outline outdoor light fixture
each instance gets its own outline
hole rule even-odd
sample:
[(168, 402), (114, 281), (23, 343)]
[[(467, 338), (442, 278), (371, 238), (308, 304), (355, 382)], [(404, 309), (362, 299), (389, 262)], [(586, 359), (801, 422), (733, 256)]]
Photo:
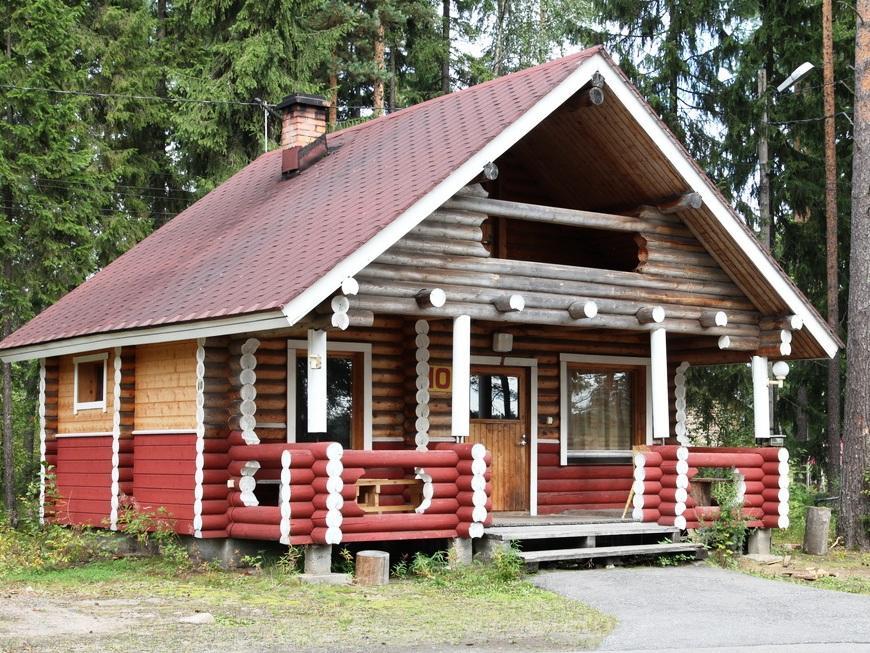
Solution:
[(791, 73), (781, 84), (777, 86), (777, 92), (780, 93), (789, 88), (806, 76), (815, 66), (809, 62), (804, 62)]
[(772, 372), (775, 378), (769, 381), (769, 385), (774, 385), (781, 388), (782, 387), (790, 369), (788, 365), (785, 361), (778, 361), (772, 365)]

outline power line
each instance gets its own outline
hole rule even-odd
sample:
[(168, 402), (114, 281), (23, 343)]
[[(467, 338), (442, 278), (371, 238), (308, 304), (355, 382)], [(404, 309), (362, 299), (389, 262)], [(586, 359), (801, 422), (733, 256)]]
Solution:
[(184, 103), (214, 105), (227, 105), (260, 107), (260, 103), (231, 100), (204, 100), (185, 98), (163, 97), (159, 96), (126, 94), (76, 90), (56, 89), (41, 87), (21, 86), (6, 84), (0, 84), (0, 88), (25, 91), (31, 91), (52, 93), (64, 95), (72, 95), (105, 98), (111, 98), (132, 99), (150, 101), (161, 101), (177, 103)]

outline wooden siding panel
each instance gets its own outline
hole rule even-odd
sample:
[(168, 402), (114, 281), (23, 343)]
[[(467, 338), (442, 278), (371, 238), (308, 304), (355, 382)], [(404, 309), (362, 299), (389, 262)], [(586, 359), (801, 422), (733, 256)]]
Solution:
[(53, 520), (59, 523), (98, 526), (107, 526), (111, 507), (112, 438), (107, 436), (99, 437), (62, 438), (56, 440), (56, 464), (55, 480), (58, 497), (54, 506), (48, 508), (47, 512), (53, 515)]
[(134, 430), (143, 431), (178, 429), (194, 429), (195, 423), (196, 375), (196, 341), (179, 342), (137, 346), (135, 355)]
[[(105, 386), (106, 400), (106, 410), (98, 408), (81, 410), (74, 414), (74, 356), (62, 356), (58, 360), (57, 432), (61, 434), (90, 433), (103, 433), (112, 431), (112, 417), (114, 402), (110, 380), (113, 373), (113, 366), (114, 354), (109, 351), (106, 369), (107, 381)], [(103, 353), (103, 351), (89, 353)]]

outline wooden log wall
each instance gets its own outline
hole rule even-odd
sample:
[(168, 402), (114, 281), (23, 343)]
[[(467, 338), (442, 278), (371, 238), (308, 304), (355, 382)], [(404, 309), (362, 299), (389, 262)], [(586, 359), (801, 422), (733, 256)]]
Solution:
[(196, 410), (196, 340), (136, 346), (136, 358), (134, 425), (136, 431), (147, 432), (188, 429), (194, 431)]
[(56, 477), (57, 500), (54, 507), (54, 519), (57, 523), (95, 526), (104, 527), (108, 526), (111, 509), (112, 436), (88, 436), (86, 437), (62, 437), (57, 440)]
[[(735, 344), (746, 348), (757, 347), (759, 315), (754, 306), (731, 281), (675, 214), (637, 218), (512, 203), (459, 194), (357, 275), (360, 294), (350, 298), (350, 309), (434, 318), (468, 314), (474, 319), (598, 328), (649, 330), (635, 316), (641, 307), (657, 305), (665, 309), (664, 327), (674, 334), (735, 335)], [(646, 262), (631, 272), (495, 258), (488, 234), (499, 229), (488, 225), (493, 216), (637, 232), (644, 237)], [(572, 303), (593, 299), (598, 305), (597, 317), (577, 319), (567, 311)], [(418, 302), (420, 290), (439, 288), (446, 292), (446, 305), (436, 308)], [(505, 313), (499, 308), (507, 295), (521, 294), (525, 309)], [(709, 322), (704, 316), (715, 310), (725, 311), (728, 323), (724, 326)]]
[(196, 465), (195, 435), (192, 431), (188, 434), (135, 434), (134, 439), (133, 474), (132, 478), (135, 506), (138, 510), (157, 512), (162, 506), (173, 521), (174, 528), (179, 534), (192, 535), (194, 530), (192, 523)]
[(119, 450), (121, 454), (119, 461), (119, 486), (122, 502), (133, 493), (132, 473), (133, 461), (133, 434), (135, 414), (135, 388), (136, 360), (135, 347), (124, 347), (121, 352), (121, 372), (119, 413), (120, 417), (120, 427)]
[(59, 401), (59, 361), (57, 357), (45, 359), (45, 389), (44, 393), (45, 423), (45, 449), (44, 454), (46, 478), (46, 484), (43, 490), (43, 512), (45, 520), (50, 521), (54, 518), (55, 507), (54, 502), (56, 487), (57, 455), (57, 443)]

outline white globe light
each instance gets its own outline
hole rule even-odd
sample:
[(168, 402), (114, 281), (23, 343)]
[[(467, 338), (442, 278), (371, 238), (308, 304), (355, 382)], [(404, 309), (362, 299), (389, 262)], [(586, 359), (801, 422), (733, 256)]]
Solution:
[(772, 371), (775, 377), (780, 380), (785, 379), (789, 372), (789, 365), (783, 361), (779, 361), (774, 363), (772, 367)]

